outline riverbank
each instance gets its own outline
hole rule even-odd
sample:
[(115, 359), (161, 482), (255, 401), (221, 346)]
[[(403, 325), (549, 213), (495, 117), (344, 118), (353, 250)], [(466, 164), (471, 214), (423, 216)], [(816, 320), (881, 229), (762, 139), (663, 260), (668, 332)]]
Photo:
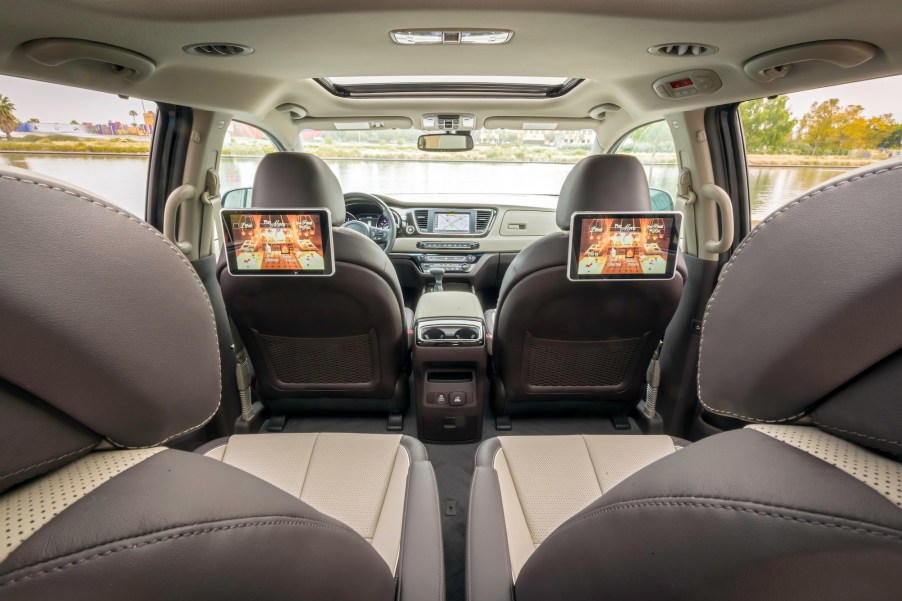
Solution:
[[(325, 145), (307, 145), (307, 150), (325, 159), (334, 160), (447, 162), (574, 164), (586, 155), (586, 149), (559, 149), (543, 147), (522, 147), (502, 146), (480, 147), (466, 153), (426, 153), (413, 149), (374, 145), (349, 146)], [(97, 139), (85, 139), (62, 135), (28, 136), (11, 141), (0, 140), (0, 153), (94, 156), (147, 156), (150, 151), (150, 140), (135, 140), (123, 138)], [(781, 168), (802, 167), (851, 168), (867, 165), (889, 157), (883, 153), (876, 152), (869, 157), (789, 155), (748, 155), (747, 162), (750, 167), (777, 167)], [(225, 149), (223, 155), (236, 158), (260, 159), (263, 155), (260, 148), (243, 145), (234, 145)], [(645, 153), (636, 155), (645, 165), (675, 165), (675, 159), (671, 153)]]

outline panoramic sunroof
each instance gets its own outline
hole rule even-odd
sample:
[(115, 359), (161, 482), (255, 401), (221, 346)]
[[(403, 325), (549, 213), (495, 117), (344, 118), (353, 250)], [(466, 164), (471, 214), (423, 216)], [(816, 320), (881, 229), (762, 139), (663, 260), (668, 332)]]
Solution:
[(369, 76), (317, 78), (316, 81), (333, 95), (349, 98), (384, 97), (496, 97), (552, 98), (564, 95), (580, 83), (582, 79), (562, 77), (462, 76), (446, 76)]

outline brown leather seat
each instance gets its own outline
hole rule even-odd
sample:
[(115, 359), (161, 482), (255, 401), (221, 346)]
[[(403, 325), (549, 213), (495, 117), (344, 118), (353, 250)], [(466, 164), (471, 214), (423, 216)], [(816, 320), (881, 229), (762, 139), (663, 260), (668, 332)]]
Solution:
[[(5, 167), (0, 170), (0, 223), (17, 224), (0, 236), (0, 311), (2, 315), (0, 377), (0, 596), (4, 601), (46, 599), (224, 600), (442, 600), (444, 588), (440, 509), (434, 474), (422, 444), (408, 436), (383, 434), (249, 434), (218, 442), (198, 454), (166, 448), (168, 442), (202, 428), (219, 409), (221, 390), (219, 350), (212, 306), (200, 279), (183, 254), (151, 226), (87, 192), (43, 176)], [(35, 231), (47, 232), (53, 243), (34, 245)]]
[(282, 152), (268, 155), (260, 163), (254, 181), (253, 208), (329, 208), (333, 218), (335, 275), (323, 278), (231, 276), (222, 257), (219, 267), (219, 278), (225, 305), (248, 351), (257, 379), (256, 391), (267, 406), (276, 413), (307, 409), (403, 412), (408, 405), (408, 322), (413, 320), (405, 310), (401, 288), (395, 271), (385, 252), (364, 235), (339, 227), (344, 223), (345, 209), (342, 191), (335, 175), (323, 161), (310, 154)]
[(902, 158), (843, 174), (775, 212), (746, 238), (723, 271), (704, 314), (697, 391), (704, 410), (753, 423), (747, 427), (711, 436), (687, 446), (666, 436), (513, 437), (487, 440), (478, 450), (469, 507), (467, 576), (469, 601), (540, 601), (736, 599), (754, 600), (897, 599), (902, 585), (902, 408), (902, 247), (900, 243)]
[(513, 260), (502, 282), (496, 310), (486, 313), (486, 322), (493, 334), (494, 368), (492, 406), (497, 415), (539, 410), (566, 411), (576, 408), (618, 412), (635, 406), (644, 389), (646, 368), (679, 303), (687, 270), (680, 254), (674, 279), (664, 281), (634, 282), (573, 282), (567, 279), (568, 232), (572, 214), (578, 211), (651, 211), (649, 191), (644, 170), (636, 158), (624, 155), (594, 155), (579, 162), (565, 179), (557, 206), (557, 226), (564, 231), (550, 234), (528, 246)]

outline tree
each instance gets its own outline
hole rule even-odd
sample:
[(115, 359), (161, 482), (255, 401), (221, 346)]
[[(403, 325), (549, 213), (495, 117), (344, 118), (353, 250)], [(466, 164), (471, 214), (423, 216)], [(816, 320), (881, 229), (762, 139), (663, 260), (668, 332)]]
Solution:
[(877, 148), (897, 148), (902, 146), (902, 125), (895, 125), (894, 129), (878, 143)]
[(799, 139), (812, 148), (811, 154), (816, 155), (819, 149), (823, 152), (823, 146), (829, 139), (838, 122), (840, 109), (838, 99), (834, 98), (820, 103), (812, 103), (811, 108), (801, 119), (799, 123)]
[(136, 119), (138, 115), (137, 111), (133, 110), (129, 110), (129, 116), (132, 118), (134, 127), (135, 126), (137, 126)]
[(864, 116), (864, 107), (857, 105), (840, 106), (838, 99), (833, 98), (821, 103), (813, 103), (808, 113), (803, 116), (800, 122), (799, 139), (812, 148), (812, 154), (823, 153), (845, 154), (852, 150), (885, 147), (884, 140), (891, 136), (898, 126), (890, 113), (868, 118)]
[(79, 123), (78, 121), (73, 119), (73, 120), (70, 121), (70, 125), (79, 125)]
[(19, 123), (13, 113), (16, 109), (8, 97), (0, 94), (0, 130), (5, 134), (8, 141), (12, 141), (12, 132), (18, 127)]
[(30, 118), (27, 122), (27, 123), (38, 124), (40, 123), (40, 119), (36, 118)]
[(777, 153), (786, 150), (787, 140), (796, 123), (786, 105), (788, 100), (787, 96), (779, 96), (772, 99), (760, 99), (742, 103), (740, 109), (747, 151), (753, 153)]

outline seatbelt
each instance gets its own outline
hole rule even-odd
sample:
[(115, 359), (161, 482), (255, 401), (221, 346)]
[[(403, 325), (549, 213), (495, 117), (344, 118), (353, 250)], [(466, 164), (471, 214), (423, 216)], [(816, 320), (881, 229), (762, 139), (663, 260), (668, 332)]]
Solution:
[(694, 206), (698, 197), (692, 188), (690, 169), (684, 167), (680, 172), (678, 178), (678, 192), (675, 201), (675, 209), (684, 215), (683, 225), (681, 233), (681, 246), (684, 252), (697, 256), (698, 252), (697, 245), (697, 238), (695, 227)]
[(663, 344), (663, 340), (658, 345), (653, 355), (646, 373), (646, 392), (644, 405), (642, 412), (647, 418), (652, 419), (656, 417), (656, 404), (660, 382), (660, 355)]
[(216, 231), (216, 238), (221, 246), (224, 240), (221, 220), (219, 215), (221, 206), (219, 179), (218, 173), (212, 168), (207, 170), (205, 180), (205, 187), (200, 199), (204, 207), (202, 218), (202, 228), (200, 246), (201, 253), (210, 250), (215, 253), (218, 249), (213, 249), (212, 238), (212, 233)]

